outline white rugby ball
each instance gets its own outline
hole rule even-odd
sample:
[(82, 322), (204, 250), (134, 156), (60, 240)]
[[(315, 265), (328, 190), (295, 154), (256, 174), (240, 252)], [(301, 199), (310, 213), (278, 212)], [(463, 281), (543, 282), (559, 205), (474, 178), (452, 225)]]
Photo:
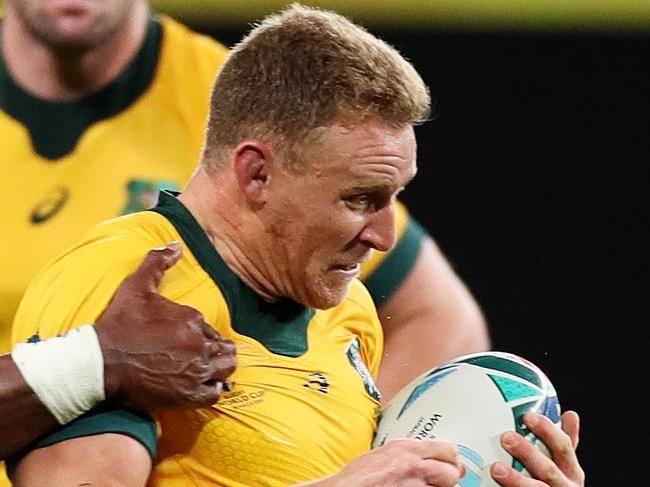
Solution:
[(382, 411), (373, 447), (378, 447), (391, 440), (404, 438), (427, 439), (444, 439), (457, 444), (466, 473), (457, 485), (461, 487), (500, 487), (490, 476), (490, 466), (497, 460), (525, 472), (523, 466), (500, 446), (500, 435), (506, 431), (517, 431), (535, 444), (549, 456), (548, 450), (523, 424), (523, 415), (528, 412), (542, 413), (556, 423), (560, 422), (560, 407), (555, 389), (544, 373), (532, 363), (516, 355), (502, 352), (483, 352), (459, 357), (421, 375), (400, 391), (386, 406)]

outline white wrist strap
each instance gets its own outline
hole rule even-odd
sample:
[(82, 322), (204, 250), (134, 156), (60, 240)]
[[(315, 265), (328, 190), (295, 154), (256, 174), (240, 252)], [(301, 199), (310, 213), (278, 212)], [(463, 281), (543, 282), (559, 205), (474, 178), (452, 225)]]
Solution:
[(65, 335), (33, 343), (24, 343), (15, 346), (11, 354), (14, 362), (20, 371), (25, 381), (60, 424), (66, 424), (90, 409), (105, 399), (104, 380), (104, 361), (98, 338), (92, 325), (84, 325), (69, 332)]

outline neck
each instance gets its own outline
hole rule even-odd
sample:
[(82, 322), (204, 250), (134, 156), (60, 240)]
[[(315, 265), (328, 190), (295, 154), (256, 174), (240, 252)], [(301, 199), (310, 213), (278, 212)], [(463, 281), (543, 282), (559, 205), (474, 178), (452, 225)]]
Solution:
[(242, 212), (243, 203), (237, 200), (237, 194), (232, 190), (237, 184), (234, 178), (229, 178), (227, 173), (212, 175), (200, 166), (191, 179), (187, 186), (178, 198), (190, 212), (205, 232), (216, 250), (229, 268), (248, 286), (266, 301), (273, 302), (280, 298), (280, 293), (266, 276), (270, 274), (260, 265), (267, 260), (256, 251), (256, 247), (248, 244), (257, 240), (250, 230), (257, 224), (247, 214)]
[(46, 100), (59, 102), (74, 101), (98, 91), (112, 82), (120, 75), (137, 53), (145, 37), (147, 28), (148, 9), (144, 2), (135, 2), (132, 14), (126, 22), (104, 40), (91, 48), (77, 50), (56, 48), (46, 44), (32, 33), (8, 2), (2, 33), (2, 55), (8, 70), (15, 82), (30, 94)]

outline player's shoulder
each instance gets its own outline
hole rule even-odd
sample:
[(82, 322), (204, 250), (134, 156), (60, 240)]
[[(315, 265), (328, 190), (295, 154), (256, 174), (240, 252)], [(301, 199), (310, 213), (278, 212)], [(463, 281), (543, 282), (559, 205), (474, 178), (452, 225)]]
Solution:
[(358, 307), (365, 310), (374, 311), (375, 307), (371, 296), (366, 286), (358, 279), (354, 279), (351, 283), (347, 294), (343, 301), (343, 304)]
[(160, 15), (160, 22), (163, 32), (163, 56), (167, 58), (174, 56), (177, 61), (188, 65), (203, 66), (214, 74), (215, 69), (222, 64), (228, 53), (227, 47), (208, 36), (195, 31), (166, 15)]
[(105, 238), (128, 237), (149, 242), (170, 241), (178, 237), (176, 230), (168, 219), (159, 213), (152, 211), (141, 211), (117, 217), (100, 222), (91, 227), (87, 232), (85, 240), (96, 240)]
[(71, 271), (83, 275), (87, 272), (96, 273), (115, 271), (125, 265), (130, 268), (135, 266), (150, 249), (161, 247), (180, 238), (171, 223), (163, 216), (150, 211), (143, 211), (103, 221), (91, 227), (80, 240), (55, 258), (37, 275), (37, 282), (44, 274), (59, 275), (65, 268), (68, 275)]

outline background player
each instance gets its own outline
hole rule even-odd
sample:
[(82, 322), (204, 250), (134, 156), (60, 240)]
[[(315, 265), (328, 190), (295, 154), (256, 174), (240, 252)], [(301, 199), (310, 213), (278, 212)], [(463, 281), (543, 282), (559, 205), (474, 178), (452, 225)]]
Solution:
[[(1, 219), (6, 238), (0, 239), (0, 253), (4, 262), (0, 276), (0, 352), (8, 351), (11, 321), (26, 285), (44, 264), (83, 235), (88, 227), (100, 220), (151, 206), (160, 187), (181, 187), (189, 177), (199, 154), (210, 86), (228, 50), (206, 36), (200, 36), (166, 17), (152, 17), (144, 0), (111, 0), (76, 2), (45, 0), (6, 0), (1, 26), (0, 87), (0, 175), (4, 187), (12, 187), (0, 197), (4, 209)], [(193, 86), (179, 91), (178, 86)]]
[(2, 226), (12, 237), (0, 239), (0, 253), (5, 263), (0, 275), (0, 351), (7, 351), (10, 324), (22, 293), (38, 269), (82, 236), (89, 227), (101, 220), (152, 206), (160, 187), (177, 188), (186, 183), (198, 158), (207, 109), (208, 92), (228, 50), (216, 42), (193, 32), (167, 17), (152, 17), (144, 0), (110, 0), (79, 2), (45, 0), (7, 0), (2, 21), (2, 58), (0, 65), (0, 163), (3, 186), (13, 188), (0, 197), (3, 208)]
[[(353, 279), (369, 249), (387, 250), (394, 241), (394, 196), (415, 174), (415, 143), (411, 124), (425, 118), (427, 92), (417, 74), (396, 52), (339, 17), (295, 7), (280, 17), (267, 20), (237, 49), (217, 81), (203, 162), (181, 197), (165, 194), (154, 213), (142, 213), (98, 226), (81, 245), (53, 263), (29, 289), (16, 320), (16, 339), (23, 340), (33, 322), (50, 323), (49, 335), (101, 313), (109, 292), (146, 244), (160, 239), (181, 238), (192, 252), (168, 281), (166, 292), (201, 309), (210, 323), (239, 343), (241, 364), (234, 377), (237, 389), (217, 406), (219, 414), (206, 410), (161, 416), (163, 434), (154, 483), (190, 474), (195, 482), (268, 480), (273, 485), (329, 473), (370, 446), (377, 395), (363, 362), (375, 372), (381, 355), (381, 334), (369, 298)], [(322, 484), (399, 485), (412, 479), (441, 486), (452, 485), (458, 480), (457, 457), (445, 442), (403, 442), (372, 452)], [(146, 475), (150, 465), (131, 438), (102, 435), (66, 441), (34, 452), (21, 463), (19, 477), (32, 480), (58, 471), (51, 458), (78, 459), (81, 450), (86, 456), (100, 450), (111, 475), (116, 473), (111, 461), (126, 461), (119, 474)], [(531, 472), (554, 487), (583, 485), (572, 445), (577, 442), (576, 416), (566, 415), (567, 435), (547, 422), (529, 425), (551, 448), (556, 464), (534, 449), (523, 450), (526, 441), (517, 436), (508, 451), (517, 451)], [(299, 379), (315, 365), (331, 382), (331, 395), (301, 387)], [(243, 438), (264, 444), (264, 455), (236, 461)], [(251, 409), (238, 411), (239, 394), (254, 394)], [(511, 470), (512, 486), (530, 482)], [(410, 460), (391, 465), (391, 459), (406, 459), (396, 452), (412, 453)], [(75, 462), (76, 471), (97, 465)], [(335, 420), (323, 413), (336, 410)], [(317, 69), (324, 60), (331, 69)], [(312, 313), (310, 307), (331, 309)], [(45, 296), (57, 288), (54, 300)]]
[[(11, 229), (11, 238), (0, 240), (0, 253), (5, 261), (0, 278), (0, 351), (8, 351), (9, 325), (26, 284), (47, 261), (80, 238), (89, 226), (103, 219), (151, 206), (160, 187), (182, 187), (191, 173), (200, 149), (210, 87), (227, 49), (207, 37), (197, 35), (167, 17), (151, 18), (145, 1), (106, 0), (79, 3), (50, 0), (7, 0), (2, 27), (2, 59), (0, 63), (0, 165), (5, 186), (13, 189), (1, 196), (3, 228)], [(364, 267), (362, 274), (379, 306), (387, 346), (378, 381), (386, 399), (420, 372), (451, 357), (490, 347), (486, 328), (477, 305), (430, 238), (408, 216), (403, 206), (397, 207), (398, 244), (392, 254), (378, 253)]]

